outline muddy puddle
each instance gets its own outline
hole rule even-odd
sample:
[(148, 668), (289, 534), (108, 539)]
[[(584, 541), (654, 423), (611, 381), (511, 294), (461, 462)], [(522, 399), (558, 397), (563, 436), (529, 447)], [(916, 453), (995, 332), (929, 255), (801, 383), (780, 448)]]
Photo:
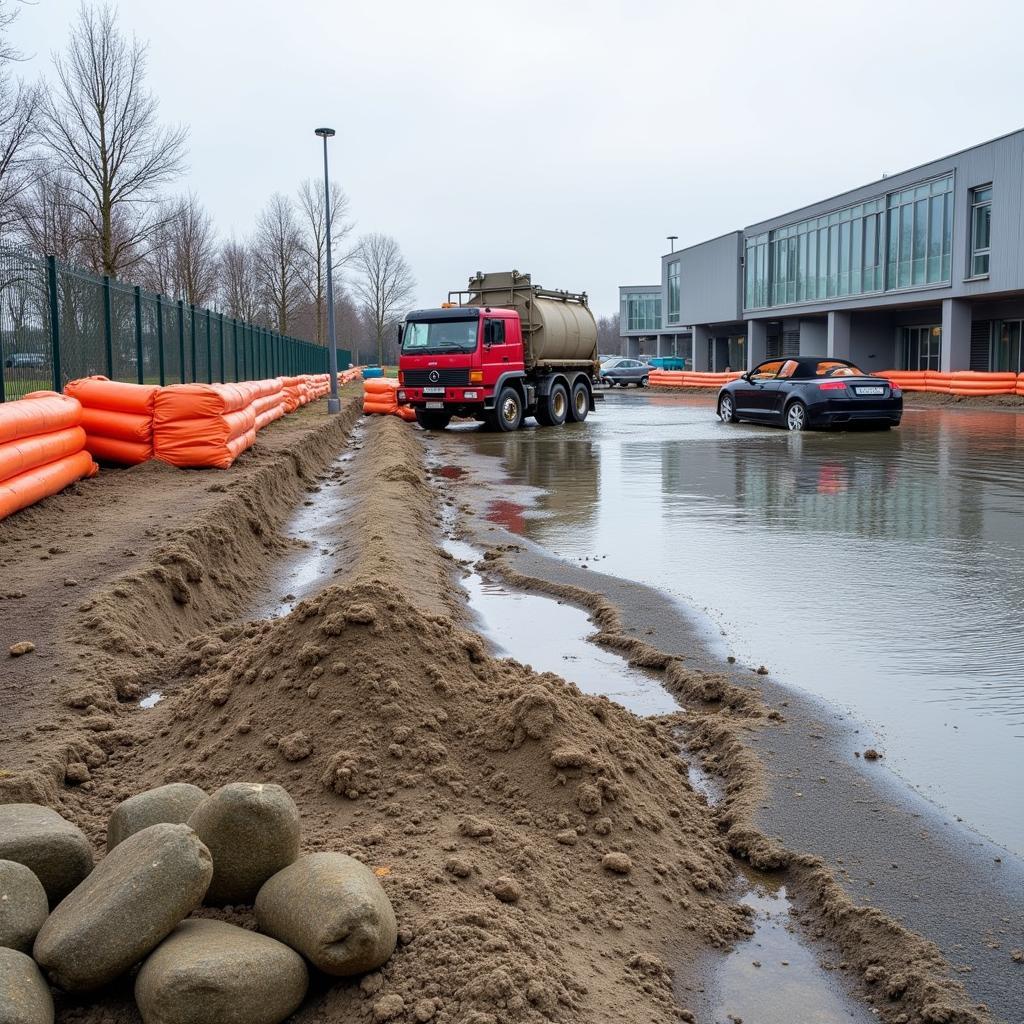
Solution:
[(864, 1024), (878, 1019), (868, 1008), (856, 1001), (844, 990), (841, 977), (823, 968), (816, 950), (804, 942), (791, 915), (791, 905), (784, 885), (766, 875), (744, 869), (740, 880), (746, 891), (739, 901), (754, 911), (751, 921), (754, 933), (735, 947), (715, 968), (712, 982), (706, 987), (704, 1013), (698, 1018), (717, 1024), (734, 1024), (738, 1020), (750, 1024)]
[(345, 469), (362, 443), (363, 430), (358, 426), (353, 429), (345, 449), (323, 473), (319, 474), (315, 485), (303, 497), (295, 512), (281, 532), (295, 542), (295, 549), (280, 559), (269, 584), (246, 612), (246, 617), (256, 619), (275, 618), (288, 614), (298, 602), (314, 594), (331, 583), (340, 566), (339, 540), (344, 534), (345, 519), (352, 502), (345, 490)]
[(500, 656), (511, 657), (540, 671), (553, 672), (575, 683), (584, 693), (605, 695), (639, 715), (667, 714), (680, 710), (680, 705), (654, 678), (629, 667), (622, 658), (591, 643), (586, 638), (596, 632), (585, 611), (548, 597), (511, 590), (498, 581), (484, 578), (471, 567), (481, 558), (481, 553), (465, 542), (448, 537), (443, 542), (444, 549), (469, 570), (460, 581), (468, 596), (470, 608), (477, 619), (479, 628)]

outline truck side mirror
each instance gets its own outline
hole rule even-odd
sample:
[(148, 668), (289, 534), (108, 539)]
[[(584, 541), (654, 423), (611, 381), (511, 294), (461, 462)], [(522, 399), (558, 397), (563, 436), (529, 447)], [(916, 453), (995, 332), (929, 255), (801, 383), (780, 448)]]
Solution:
[(400, 350), (402, 346), (403, 336), (403, 328), (404, 326), (402, 322), (400, 322), (396, 325), (397, 329), (397, 345)]

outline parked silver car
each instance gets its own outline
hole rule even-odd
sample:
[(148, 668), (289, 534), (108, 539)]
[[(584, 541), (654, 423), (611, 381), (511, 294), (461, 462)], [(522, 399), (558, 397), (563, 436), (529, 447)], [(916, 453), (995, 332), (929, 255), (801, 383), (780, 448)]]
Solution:
[(47, 367), (47, 358), (42, 353), (13, 353), (6, 358), (4, 364), (6, 368), (31, 368), (35, 369)]
[(632, 383), (639, 387), (647, 387), (651, 368), (648, 364), (639, 360), (626, 357), (618, 357), (608, 361), (601, 366), (599, 375), (602, 383), (609, 387), (617, 385), (625, 387)]

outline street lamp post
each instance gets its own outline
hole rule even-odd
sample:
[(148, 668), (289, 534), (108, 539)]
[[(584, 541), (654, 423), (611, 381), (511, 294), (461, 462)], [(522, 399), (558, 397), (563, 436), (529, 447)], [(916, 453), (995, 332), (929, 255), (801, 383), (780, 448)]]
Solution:
[(326, 228), (327, 308), (330, 380), (331, 388), (328, 400), (328, 414), (340, 413), (340, 400), (338, 392), (338, 368), (333, 289), (330, 197), (328, 171), (327, 139), (336, 135), (334, 128), (317, 128), (314, 133), (323, 139), (324, 159), (325, 222)]
[(674, 246), (675, 242), (679, 237), (675, 235), (666, 236), (670, 243), (671, 249), (670, 247), (670, 252), (674, 253)]

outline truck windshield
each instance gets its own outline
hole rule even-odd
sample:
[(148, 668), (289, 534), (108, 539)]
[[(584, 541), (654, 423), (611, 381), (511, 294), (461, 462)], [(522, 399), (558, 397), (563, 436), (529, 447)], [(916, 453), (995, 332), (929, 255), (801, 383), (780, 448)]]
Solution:
[(407, 354), (454, 351), (459, 352), (469, 352), (476, 351), (479, 318), (463, 320), (450, 320), (427, 322), (407, 322), (403, 334), (402, 351)]

